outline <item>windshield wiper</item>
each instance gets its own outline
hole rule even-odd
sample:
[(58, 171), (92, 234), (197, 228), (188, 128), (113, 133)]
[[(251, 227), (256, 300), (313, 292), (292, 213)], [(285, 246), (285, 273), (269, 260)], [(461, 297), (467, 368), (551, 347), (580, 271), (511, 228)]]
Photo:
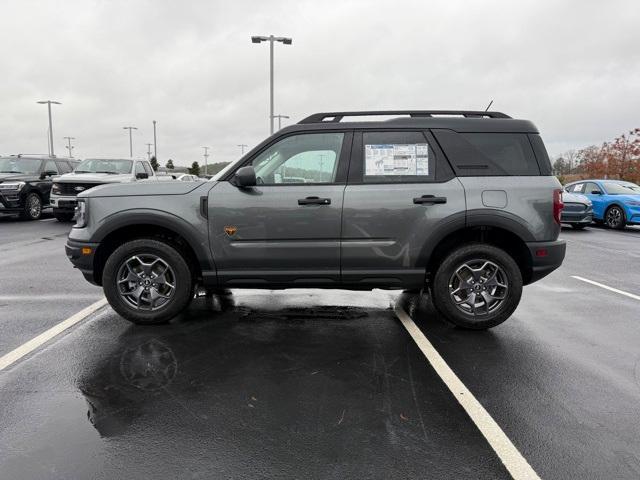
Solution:
[(91, 173), (90, 171), (82, 170), (75, 170), (74, 173)]
[(0, 173), (25, 173), (20, 171), (15, 171), (11, 170), (13, 171), (0, 171)]
[(114, 174), (118, 174), (118, 172), (116, 171), (97, 171), (94, 173), (99, 173)]

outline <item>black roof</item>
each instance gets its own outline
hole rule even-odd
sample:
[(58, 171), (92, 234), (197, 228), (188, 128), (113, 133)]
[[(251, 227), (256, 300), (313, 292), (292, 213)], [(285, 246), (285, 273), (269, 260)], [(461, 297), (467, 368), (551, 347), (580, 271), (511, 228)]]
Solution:
[[(449, 129), (460, 132), (505, 132), (538, 133), (537, 129), (533, 123), (527, 120), (514, 119), (502, 112), (445, 110), (392, 110), (384, 111), (321, 112), (310, 115), (296, 124), (285, 127), (280, 132), (326, 129), (331, 130), (337, 130), (353, 128), (358, 129), (378, 129), (382, 127), (386, 129), (401, 128), (434, 128)], [(345, 117), (366, 117), (378, 116), (393, 117), (388, 119), (371, 121), (344, 121)]]

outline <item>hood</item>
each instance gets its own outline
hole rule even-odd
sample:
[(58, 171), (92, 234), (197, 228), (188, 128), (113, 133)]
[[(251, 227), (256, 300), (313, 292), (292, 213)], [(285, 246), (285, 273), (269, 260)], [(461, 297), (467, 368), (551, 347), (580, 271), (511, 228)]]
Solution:
[(71, 173), (64, 174), (56, 178), (56, 182), (65, 183), (92, 183), (92, 182), (104, 184), (105, 183), (118, 183), (129, 182), (133, 180), (132, 174), (117, 174), (95, 173)]
[(198, 188), (206, 186), (207, 191), (217, 182), (182, 182), (178, 181), (156, 182), (149, 182), (141, 181), (139, 182), (114, 184), (97, 186), (79, 194), (79, 198), (115, 197), (132, 196), (172, 195), (181, 195), (186, 194)]
[(570, 203), (579, 203), (586, 204), (590, 205), (592, 203), (587, 196), (581, 194), (571, 193), (564, 191), (562, 195), (563, 202)]
[(35, 174), (13, 173), (0, 173), (0, 182), (15, 181), (31, 181), (39, 179), (39, 175)]

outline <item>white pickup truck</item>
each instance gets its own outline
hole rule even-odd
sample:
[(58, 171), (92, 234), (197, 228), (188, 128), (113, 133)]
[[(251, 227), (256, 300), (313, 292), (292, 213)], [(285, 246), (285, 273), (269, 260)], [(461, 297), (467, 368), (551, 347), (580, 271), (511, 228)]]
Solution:
[(67, 222), (73, 219), (77, 203), (76, 198), (77, 194), (99, 185), (118, 183), (126, 183), (140, 181), (157, 181), (158, 178), (153, 170), (149, 161), (136, 159), (102, 159), (90, 158), (83, 161), (77, 166), (73, 172), (62, 175), (54, 179), (50, 197), (50, 201), (55, 218), (61, 222)]

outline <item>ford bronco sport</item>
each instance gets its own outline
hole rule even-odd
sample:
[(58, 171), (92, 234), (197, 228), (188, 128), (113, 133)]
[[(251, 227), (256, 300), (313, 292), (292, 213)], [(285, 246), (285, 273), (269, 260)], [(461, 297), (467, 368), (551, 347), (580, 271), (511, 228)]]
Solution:
[[(529, 121), (513, 119), (499, 112), (453, 111), (394, 111), (390, 112), (339, 112), (315, 114), (276, 133), (205, 183), (177, 182), (100, 186), (79, 194), (77, 221), (65, 246), (68, 257), (90, 282), (102, 286), (112, 308), (128, 320), (143, 324), (166, 322), (188, 306), (198, 285), (209, 290), (232, 288), (281, 288), (406, 289), (430, 292), (435, 308), (451, 323), (465, 328), (484, 329), (501, 324), (516, 310), (524, 286), (538, 280), (560, 266), (565, 254), (565, 243), (558, 239), (562, 206), (560, 183), (551, 173), (550, 162), (536, 127)], [(359, 117), (393, 117), (377, 121), (362, 121)]]

